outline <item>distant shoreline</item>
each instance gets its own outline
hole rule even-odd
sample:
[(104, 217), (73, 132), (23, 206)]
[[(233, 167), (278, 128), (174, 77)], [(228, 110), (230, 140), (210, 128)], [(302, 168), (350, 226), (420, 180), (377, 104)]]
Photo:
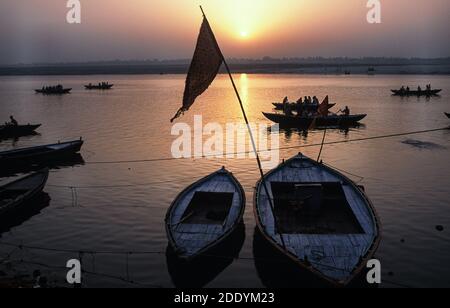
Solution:
[[(306, 60), (294, 62), (280, 60), (271, 62), (257, 61), (230, 61), (231, 70), (235, 73), (262, 74), (309, 74), (332, 75), (371, 75), (375, 74), (406, 75), (450, 75), (450, 59), (430, 60), (394, 60), (390, 59), (366, 61), (348, 60), (328, 60), (318, 61)], [(0, 66), (0, 76), (33, 76), (72, 75), (145, 75), (186, 74), (189, 67), (189, 61), (167, 62), (122, 62), (115, 62), (82, 63), (64, 64), (47, 64), (25, 65)], [(223, 67), (220, 72), (224, 73)], [(370, 69), (375, 69), (371, 73)]]

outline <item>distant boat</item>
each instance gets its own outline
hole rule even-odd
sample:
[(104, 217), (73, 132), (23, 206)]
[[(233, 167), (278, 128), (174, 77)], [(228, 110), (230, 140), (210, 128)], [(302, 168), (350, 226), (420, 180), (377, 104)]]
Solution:
[(450, 113), (445, 113), (448, 118), (450, 118)]
[(0, 186), (0, 218), (11, 213), (21, 209), (21, 207), (38, 195), (44, 188), (48, 178), (49, 174), (49, 169), (43, 170), (24, 177), (8, 184)]
[(347, 70), (345, 71), (345, 75), (351, 75), (351, 71)]
[(51, 164), (53, 160), (57, 160), (72, 156), (79, 152), (83, 144), (83, 140), (77, 140), (68, 142), (25, 148), (23, 148), (0, 152), (0, 168), (8, 169), (16, 167), (21, 167), (25, 165), (35, 164), (44, 162)]
[(115, 85), (111, 84), (106, 83), (102, 84), (93, 85), (95, 84), (93, 84), (85, 85), (85, 89), (90, 90), (109, 90)]
[(0, 125), (0, 139), (2, 138), (6, 138), (19, 137), (29, 135), (35, 132), (35, 130), (41, 126), (41, 124), (32, 125), (28, 124), (29, 125)]
[(330, 115), (325, 117), (323, 116), (316, 116), (300, 117), (292, 115), (293, 116), (289, 116), (282, 114), (272, 113), (268, 113), (262, 112), (265, 117), (273, 122), (280, 124), (281, 127), (296, 128), (306, 128), (310, 127), (315, 120), (315, 126), (320, 127), (342, 127), (356, 125), (368, 115), (365, 114), (359, 114), (346, 116), (344, 115)]
[(368, 70), (368, 75), (375, 75), (376, 71), (374, 67), (369, 67)]
[[(275, 110), (283, 110), (284, 106), (283, 103), (282, 103), (274, 102), (276, 103), (272, 103), (275, 108)], [(303, 105), (304, 107), (306, 106), (306, 109), (309, 110), (317, 110), (319, 106), (318, 105), (314, 105), (310, 104), (311, 105)], [(296, 103), (290, 103), (290, 106), (292, 110), (295, 110), (296, 106)], [(337, 104), (333, 103), (330, 103), (332, 104), (328, 104), (328, 109), (334, 108), (333, 107)]]
[(48, 87), (40, 89), (36, 89), (35, 92), (40, 94), (51, 95), (61, 95), (70, 93), (72, 90), (72, 88), (64, 88), (60, 86), (56, 86), (54, 87)]
[(403, 90), (399, 89), (401, 90), (391, 90), (394, 96), (437, 96), (442, 90), (443, 89), (427, 90), (420, 90), (422, 91), (415, 90), (405, 91), (407, 90)]
[(179, 258), (187, 260), (191, 260), (205, 253), (218, 245), (228, 237), (238, 226), (242, 221), (245, 208), (245, 194), (243, 188), (234, 176), (224, 168), (196, 182), (188, 187), (178, 195), (170, 207), (166, 216), (166, 229), (170, 245)]
[(362, 189), (349, 179), (337, 171), (300, 154), (299, 154), (265, 175), (264, 179), (274, 206), (273, 212), (268, 201), (268, 197), (261, 180), (256, 184), (254, 199), (254, 211), (258, 227), (265, 239), (308, 274), (312, 274), (328, 285), (335, 286), (346, 286), (362, 273), (366, 268), (368, 260), (372, 259), (381, 239), (380, 223), (374, 207)]

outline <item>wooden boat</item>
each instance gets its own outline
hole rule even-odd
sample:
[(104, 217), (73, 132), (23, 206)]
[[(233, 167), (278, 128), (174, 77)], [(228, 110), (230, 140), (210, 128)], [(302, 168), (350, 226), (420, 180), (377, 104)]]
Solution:
[(15, 166), (20, 166), (45, 162), (52, 163), (53, 160), (57, 160), (72, 156), (80, 151), (84, 141), (80, 140), (54, 144), (24, 148), (0, 152), (0, 167), (3, 168), (8, 169)]
[(448, 118), (450, 118), (450, 113), (445, 113)]
[(380, 241), (380, 223), (374, 207), (362, 189), (349, 179), (337, 171), (299, 154), (265, 175), (264, 179), (271, 199), (273, 198), (276, 223), (261, 179), (256, 185), (254, 199), (254, 211), (258, 228), (269, 243), (290, 259), (301, 268), (324, 282), (333, 286), (346, 286), (361, 273), (366, 267), (368, 260), (372, 259)]
[(58, 95), (69, 94), (72, 90), (72, 88), (59, 88), (51, 87), (53, 88), (36, 89), (35, 92), (40, 94), (51, 95)]
[(28, 124), (29, 125), (0, 125), (0, 138), (11, 137), (17, 137), (29, 135), (35, 132), (35, 130), (41, 126), (41, 124), (32, 125)]
[(85, 85), (85, 89), (90, 90), (109, 90), (115, 85), (111, 84), (102, 84), (98, 85), (88, 84), (90, 85)]
[(263, 113), (265, 117), (273, 122), (280, 124), (281, 127), (298, 128), (306, 128), (310, 127), (315, 120), (315, 126), (320, 127), (342, 127), (356, 125), (363, 119), (368, 115), (364, 114), (359, 114), (346, 116), (344, 115), (329, 115), (325, 117), (321, 116), (313, 117), (308, 117), (288, 116), (283, 114), (271, 113)]
[(408, 91), (404, 90), (391, 90), (394, 96), (436, 96), (443, 90), (441, 89), (436, 89), (434, 90), (421, 90), (423, 91), (413, 90)]
[(204, 254), (218, 245), (228, 237), (238, 226), (242, 221), (245, 208), (245, 194), (243, 188), (234, 176), (224, 168), (206, 177), (191, 185), (178, 195), (170, 207), (166, 216), (166, 229), (170, 245), (179, 258), (187, 260), (191, 260)]
[[(274, 107), (275, 110), (283, 110), (283, 103), (279, 103), (275, 102), (277, 103), (272, 103)], [(319, 106), (317, 105), (306, 105), (306, 109), (309, 110), (313, 110), (317, 111), (317, 110)], [(296, 106), (296, 103), (290, 103), (291, 109), (294, 110), (295, 110)], [(330, 103), (332, 104), (328, 104), (328, 109), (334, 108), (333, 107), (337, 104), (333, 103)]]
[(38, 172), (34, 173), (10, 183), (0, 187), (0, 217), (9, 214), (9, 213), (18, 209), (32, 199), (42, 192), (48, 179), (49, 171), (47, 168)]

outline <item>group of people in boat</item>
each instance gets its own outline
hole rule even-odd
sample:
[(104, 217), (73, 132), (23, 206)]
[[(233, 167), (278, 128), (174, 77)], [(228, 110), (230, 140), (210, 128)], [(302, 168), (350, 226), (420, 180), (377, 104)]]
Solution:
[[(408, 85), (405, 89), (405, 86), (402, 86), (400, 90), (401, 93), (409, 93), (411, 90), (409, 86)], [(426, 89), (425, 92), (430, 92), (432, 91), (432, 87), (431, 84), (427, 84), (429, 85), (426, 85)], [(417, 90), (418, 92), (422, 92), (423, 91), (421, 87), (422, 86), (418, 86)]]
[(17, 120), (11, 115), (10, 117), (10, 121), (9, 122), (5, 122), (5, 126), (17, 126), (19, 125)]
[[(102, 83), (98, 83), (98, 85), (96, 85), (97, 87), (102, 88), (106, 88), (110, 86), (109, 82), (101, 82)], [(94, 87), (95, 86), (91, 83), (90, 82), (88, 86), (90, 87)]]
[[(319, 115), (319, 108), (320, 104), (319, 99), (315, 96), (311, 98), (310, 96), (305, 96), (304, 98), (300, 98), (294, 103), (290, 103), (288, 97), (283, 98), (283, 111), (284, 115), (288, 116), (307, 117), (313, 117)], [(345, 108), (338, 111), (338, 112), (345, 116), (350, 116), (350, 110), (348, 106), (345, 106)], [(327, 114), (330, 113), (327, 107)]]
[(42, 87), (42, 91), (47, 92), (60, 92), (64, 90), (63, 86), (60, 84), (59, 84), (55, 86), (47, 86)]

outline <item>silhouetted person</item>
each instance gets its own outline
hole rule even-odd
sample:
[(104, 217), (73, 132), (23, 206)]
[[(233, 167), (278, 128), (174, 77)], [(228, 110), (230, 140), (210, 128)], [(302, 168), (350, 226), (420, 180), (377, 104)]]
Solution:
[(16, 121), (12, 115), (10, 117), (10, 124), (14, 126), (18, 126), (18, 124), (17, 119)]
[(345, 110), (341, 110), (339, 111), (343, 113), (343, 115), (348, 116), (350, 115), (350, 110), (348, 106), (347, 106), (343, 109)]

